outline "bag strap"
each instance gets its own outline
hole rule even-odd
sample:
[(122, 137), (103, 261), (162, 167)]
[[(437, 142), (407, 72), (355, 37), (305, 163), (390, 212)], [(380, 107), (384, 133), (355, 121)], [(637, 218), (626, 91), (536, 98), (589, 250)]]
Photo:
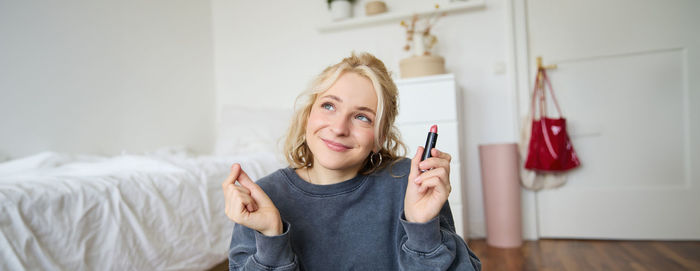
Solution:
[(562, 115), (561, 110), (555, 97), (553, 89), (544, 68), (539, 68), (538, 70), (537, 77), (535, 81), (535, 85), (531, 101), (531, 109), (533, 121), (535, 118), (535, 102), (538, 97), (540, 101), (539, 104), (540, 113), (539, 120), (541, 123), (540, 127), (541, 127), (547, 148), (550, 154), (554, 159), (558, 159), (558, 156), (552, 145), (551, 141), (548, 134), (545, 120), (546, 116), (546, 86), (549, 86), (550, 92), (552, 96), (553, 101), (556, 107), (560, 117), (560, 119)]
[[(556, 98), (550, 81), (544, 68), (540, 68), (544, 81), (549, 88), (553, 103), (555, 104), (558, 113), (560, 118), (564, 117), (563, 116), (561, 109)], [(544, 98), (545, 94), (545, 89), (544, 85), (542, 88), (543, 101), (547, 99)], [(545, 113), (546, 115), (546, 111), (545, 109)]]

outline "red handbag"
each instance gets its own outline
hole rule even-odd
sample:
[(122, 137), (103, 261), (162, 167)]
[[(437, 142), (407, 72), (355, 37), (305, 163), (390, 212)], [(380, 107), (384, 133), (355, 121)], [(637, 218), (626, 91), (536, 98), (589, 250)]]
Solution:
[[(544, 68), (539, 68), (531, 103), (531, 108), (533, 116), (531, 134), (525, 168), (538, 171), (549, 171), (560, 172), (572, 169), (579, 166), (580, 162), (574, 150), (566, 129), (566, 120), (562, 115), (561, 110), (554, 95), (552, 87)], [(559, 118), (548, 118), (546, 112), (546, 97), (545, 82), (549, 89), (551, 94), (552, 100), (556, 107), (559, 114)], [(539, 119), (534, 117), (536, 98), (539, 98)]]

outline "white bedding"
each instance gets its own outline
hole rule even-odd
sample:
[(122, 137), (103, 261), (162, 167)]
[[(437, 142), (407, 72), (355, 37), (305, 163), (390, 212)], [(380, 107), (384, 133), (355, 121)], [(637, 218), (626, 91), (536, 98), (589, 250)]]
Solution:
[(0, 270), (205, 270), (226, 259), (233, 224), (225, 217), (220, 184), (228, 174), (231, 163), (240, 162), (250, 176), (256, 180), (283, 166), (273, 153), (261, 153), (233, 156), (193, 156), (176, 149), (168, 149), (145, 155), (123, 155), (112, 157), (73, 155), (46, 152), (22, 159), (0, 163)]

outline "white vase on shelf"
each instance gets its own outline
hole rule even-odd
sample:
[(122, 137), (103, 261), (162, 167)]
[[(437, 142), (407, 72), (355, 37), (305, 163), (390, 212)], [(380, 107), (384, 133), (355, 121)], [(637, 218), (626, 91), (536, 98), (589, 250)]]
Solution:
[(421, 56), (425, 55), (426, 50), (425, 41), (423, 33), (419, 32), (416, 31), (413, 35), (412, 37), (413, 41), (412, 49), (414, 57), (415, 56)]
[(332, 0), (334, 1), (330, 2), (330, 7), (331, 17), (333, 21), (338, 21), (350, 18), (352, 17), (352, 4), (347, 0)]

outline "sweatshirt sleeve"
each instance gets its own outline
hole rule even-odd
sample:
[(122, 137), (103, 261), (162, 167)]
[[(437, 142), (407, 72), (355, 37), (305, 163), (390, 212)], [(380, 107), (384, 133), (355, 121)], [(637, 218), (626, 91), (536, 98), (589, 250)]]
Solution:
[(406, 234), (401, 239), (399, 257), (399, 264), (400, 270), (481, 270), (481, 263), (477, 256), (469, 249), (467, 244), (460, 236), (455, 233), (454, 224), (448, 201), (446, 202), (438, 216), (431, 220), (425, 223), (411, 223), (406, 220), (403, 211), (399, 218), (400, 222), (404, 229)]
[(276, 236), (266, 236), (259, 232), (235, 223), (229, 251), (229, 270), (298, 270), (298, 261), (296, 256), (291, 249), (290, 236), (289, 230), (290, 226), (287, 222), (283, 221), (283, 234)]

